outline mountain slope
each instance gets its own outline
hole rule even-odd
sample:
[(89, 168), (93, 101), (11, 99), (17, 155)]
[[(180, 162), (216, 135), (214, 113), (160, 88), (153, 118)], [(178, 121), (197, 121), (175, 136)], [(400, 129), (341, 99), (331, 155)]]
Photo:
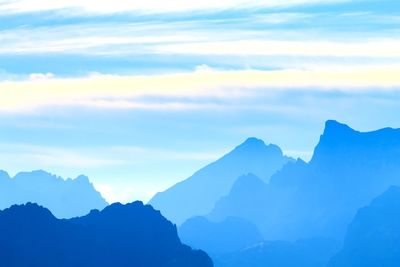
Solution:
[(390, 267), (399, 266), (400, 258), (400, 187), (391, 187), (385, 193), (378, 197), (368, 206), (360, 209), (348, 228), (343, 248), (329, 263), (328, 267), (372, 267), (381, 266)]
[(171, 220), (175, 223), (180, 224), (190, 217), (207, 214), (211, 211), (216, 201), (228, 193), (237, 177), (251, 172), (266, 181), (278, 170), (291, 159), (284, 156), (280, 148), (274, 144), (267, 145), (261, 140), (254, 138), (249, 138), (242, 144), (215, 162), (210, 164), (197, 172), (194, 175), (163, 192), (156, 194), (149, 203), (162, 212), (164, 216)]
[(230, 217), (220, 222), (212, 222), (203, 217), (193, 217), (185, 222), (179, 229), (179, 235), (183, 242), (195, 248), (201, 248), (211, 255), (234, 252), (255, 244), (263, 241), (263, 237), (255, 225), (242, 219)]
[(21, 172), (11, 179), (5, 171), (0, 171), (0, 209), (7, 208), (14, 204), (23, 204), (29, 202), (34, 202), (49, 208), (54, 215), (59, 218), (69, 218), (86, 214), (93, 209), (102, 209), (108, 204), (95, 189), (86, 176), (79, 176), (75, 179), (64, 179), (43, 171)]
[(269, 241), (260, 243), (248, 248), (232, 253), (219, 255), (214, 258), (215, 266), (218, 267), (325, 267), (330, 258), (337, 252), (340, 247), (340, 242), (333, 240), (321, 238), (309, 239), (299, 240), (295, 242), (281, 241)]
[(267, 240), (294, 240), (316, 236), (322, 236), (337, 239), (342, 239), (349, 223), (359, 207), (367, 205), (374, 197), (385, 191), (388, 186), (400, 184), (400, 130), (387, 128), (371, 132), (358, 132), (343, 124), (333, 121), (327, 121), (324, 132), (314, 152), (312, 160), (308, 163), (300, 161), (291, 162), (286, 165), (272, 177), (269, 183), (250, 191), (246, 190), (238, 197), (233, 194), (218, 202), (208, 217), (214, 220), (221, 220), (229, 216), (241, 217), (256, 224)]
[(140, 201), (125, 205), (116, 204), (106, 207), (103, 211), (94, 210), (86, 216), (70, 219), (57, 219), (46, 209), (36, 204), (30, 204), (15, 206), (0, 212), (0, 265), (11, 267), (51, 267), (55, 266), (64, 267), (80, 266), (85, 267), (107, 267), (112, 266), (123, 267), (127, 266), (148, 267), (212, 267), (213, 265), (209, 257), (203, 251), (194, 251), (181, 243), (177, 235), (176, 227), (164, 218), (150, 206), (144, 206)]

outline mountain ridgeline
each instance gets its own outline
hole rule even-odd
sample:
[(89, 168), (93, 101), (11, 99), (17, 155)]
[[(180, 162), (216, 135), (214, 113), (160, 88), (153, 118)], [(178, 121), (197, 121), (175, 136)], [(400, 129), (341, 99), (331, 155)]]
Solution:
[(86, 176), (81, 175), (74, 179), (65, 179), (40, 170), (41, 171), (24, 172), (20, 172), (12, 178), (4, 171), (0, 171), (0, 209), (4, 209), (9, 207), (14, 204), (24, 204), (28, 202), (33, 202), (42, 205), (51, 210), (54, 215), (59, 218), (68, 218), (85, 215), (92, 209), (102, 209), (108, 205), (102, 196), (95, 189)]
[(260, 179), (241, 179), (239, 183), (235, 183), (229, 195), (218, 201), (213, 210), (208, 216), (212, 220), (221, 220), (231, 216), (243, 218), (257, 225), (267, 240), (286, 240), (290, 241), (318, 236), (337, 239), (342, 239), (350, 222), (359, 208), (368, 204), (372, 199), (386, 190), (390, 185), (400, 185), (400, 130), (388, 128), (372, 132), (358, 132), (343, 124), (333, 121), (328, 121), (310, 162), (306, 163), (300, 160), (286, 164), (282, 169), (272, 176), (269, 183), (265, 183)]
[(164, 192), (159, 193), (154, 196), (149, 203), (162, 212), (165, 216), (176, 224), (180, 224), (191, 217), (208, 214), (213, 208), (216, 202), (222, 197), (228, 193), (237, 178), (243, 174), (252, 173), (256, 175), (267, 182), (273, 174), (288, 162), (292, 160), (291, 158), (284, 156), (280, 148), (274, 144), (267, 145), (261, 140), (254, 138), (249, 138), (243, 143), (221, 158), (198, 171), (187, 179), (173, 186)]
[[(398, 232), (397, 198), (393, 197), (400, 190), (395, 186), (371, 204), (368, 208), (359, 210), (392, 186), (400, 185), (400, 129), (386, 128), (370, 132), (360, 132), (336, 121), (327, 121), (312, 158), (308, 163), (300, 159), (288, 161), (267, 180), (250, 171), (241, 173), (235, 180), (227, 194), (215, 201), (214, 209), (206, 215), (187, 220), (178, 231), (182, 239), (192, 246), (202, 248), (212, 256), (217, 267), (262, 266), (287, 267), (292, 266), (325, 267), (329, 263), (329, 267), (364, 266), (394, 266), (400, 262), (399, 255), (400, 234)], [(226, 250), (226, 241), (236, 234), (240, 240), (250, 241), (241, 243), (230, 242), (236, 249)], [(244, 231), (250, 227), (261, 233), (263, 241), (255, 241), (250, 245), (254, 232)], [(247, 223), (226, 224), (230, 217)], [(385, 205), (389, 208), (383, 209), (382, 199), (391, 199), (392, 204), (387, 200)], [(231, 233), (225, 235), (217, 234), (225, 231)]]
[[(314, 267), (362, 267), (398, 266), (400, 259), (400, 129), (386, 128), (370, 132), (360, 132), (336, 121), (327, 121), (324, 130), (309, 162), (284, 156), (280, 148), (275, 145), (267, 145), (257, 138), (250, 138), (223, 157), (200, 170), (187, 179), (156, 195), (149, 203), (161, 212), (139, 202), (125, 205), (114, 204), (105, 208), (101, 211), (95, 210), (85, 216), (68, 219), (57, 219), (46, 209), (34, 204), (15, 206), (0, 212), (0, 266), (45, 266), (115, 266), (206, 267), (214, 265), (206, 252), (211, 256), (216, 267), (291, 267), (295, 266)], [(6, 172), (0, 172), (0, 208), (8, 207), (15, 203), (36, 202), (47, 207), (59, 218), (67, 218), (82, 214), (94, 208), (103, 208), (107, 204), (84, 176), (65, 180), (38, 170), (38, 172), (22, 173), (11, 179)]]
[(148, 267), (212, 267), (213, 263), (206, 253), (191, 248), (181, 243), (178, 237), (176, 227), (150, 206), (144, 205), (140, 202), (135, 202), (127, 205), (113, 204), (100, 211), (94, 210), (85, 216), (71, 219), (58, 219), (53, 216), (50, 211), (36, 204), (15, 205), (5, 210), (0, 212), (0, 266), (15, 267), (72, 267), (78, 266), (87, 267), (91, 266), (102, 267), (116, 266), (121, 267), (127, 266)]

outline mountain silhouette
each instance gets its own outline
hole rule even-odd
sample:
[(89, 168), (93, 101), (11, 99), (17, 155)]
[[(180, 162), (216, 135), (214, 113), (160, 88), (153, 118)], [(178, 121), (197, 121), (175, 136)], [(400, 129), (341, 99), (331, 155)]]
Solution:
[(263, 241), (263, 237), (255, 225), (240, 218), (230, 217), (221, 222), (212, 222), (203, 217), (193, 217), (185, 222), (179, 229), (179, 235), (183, 242), (195, 248), (201, 248), (211, 255), (234, 252)]
[(340, 249), (340, 242), (333, 240), (321, 238), (314, 238), (312, 239), (305, 239), (294, 242), (284, 241), (266, 241), (233, 253), (217, 255), (214, 259), (215, 265), (219, 267), (287, 267), (325, 267), (330, 258)]
[(270, 177), (286, 163), (292, 159), (284, 156), (280, 148), (274, 144), (267, 145), (261, 140), (254, 138), (250, 138), (217, 161), (210, 164), (197, 172), (187, 179), (173, 186), (167, 190), (157, 194), (151, 199), (149, 203), (159, 210), (169, 219), (175, 223), (182, 224), (185, 220), (194, 216), (204, 215), (208, 213), (213, 209), (215, 202), (228, 193), (236, 179), (240, 176), (249, 173), (253, 173), (265, 181), (268, 181)]
[(111, 266), (122, 267), (128, 266), (147, 267), (213, 267), (212, 262), (205, 252), (193, 250), (189, 247), (181, 243), (177, 235), (176, 226), (171, 223), (149, 205), (143, 205), (140, 201), (125, 205), (119, 204), (112, 204), (101, 211), (93, 210), (88, 215), (71, 219), (58, 219), (53, 216), (50, 211), (36, 204), (17, 205), (0, 212), (0, 266), (14, 267), (73, 267), (77, 266), (86, 267), (107, 267)]
[(95, 189), (89, 181), (88, 177), (81, 175), (74, 179), (64, 179), (41, 170), (29, 172), (20, 172), (12, 178), (4, 171), (0, 171), (0, 209), (4, 209), (9, 207), (14, 204), (23, 204), (29, 202), (34, 202), (49, 208), (54, 215), (59, 218), (69, 218), (84, 215), (93, 209), (102, 209), (108, 204), (99, 193)]
[(383, 194), (378, 197), (368, 206), (360, 209), (351, 223), (348, 228), (343, 248), (337, 255), (333, 257), (328, 266), (331, 267), (360, 267), (379, 266), (392, 267), (399, 266), (400, 260), (400, 187), (392, 186)]
[(241, 186), (237, 186), (228, 196), (218, 201), (213, 210), (208, 216), (210, 219), (218, 221), (231, 216), (243, 218), (256, 224), (263, 234), (266, 240), (293, 240), (318, 236), (336, 239), (342, 239), (350, 222), (359, 208), (366, 205), (376, 196), (382, 193), (391, 185), (400, 185), (400, 130), (387, 128), (371, 132), (359, 132), (352, 129), (348, 126), (334, 121), (327, 121), (324, 131), (309, 163), (300, 160), (287, 163), (282, 169), (272, 176), (269, 182), (253, 186), (254, 181), (247, 179), (242, 179)]

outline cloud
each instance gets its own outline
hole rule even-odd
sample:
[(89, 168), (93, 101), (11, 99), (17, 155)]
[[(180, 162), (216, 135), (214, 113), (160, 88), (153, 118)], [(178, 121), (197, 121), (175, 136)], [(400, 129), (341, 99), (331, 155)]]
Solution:
[(314, 41), (277, 41), (255, 40), (234, 41), (212, 42), (182, 43), (184, 44), (167, 44), (154, 49), (161, 53), (183, 54), (220, 55), (260, 55), (264, 56), (269, 55), (309, 56), (326, 56), (349, 57), (400, 57), (400, 40), (395, 39), (391, 40), (362, 41), (358, 42), (333, 42), (313, 40)]
[[(400, 39), (395, 36), (368, 36), (360, 39), (337, 37), (333, 38), (328, 36), (329, 31), (321, 32), (314, 32), (308, 27), (303, 27), (301, 33), (286, 28), (272, 29), (262, 31), (257, 28), (266, 25), (271, 22), (250, 22), (249, 29), (244, 29), (235, 22), (230, 22), (234, 27), (223, 28), (217, 23), (210, 21), (188, 21), (162, 23), (151, 21), (140, 23), (123, 23), (119, 22), (104, 24), (87, 24), (48, 26), (32, 28), (21, 27), (14, 29), (0, 31), (0, 54), (67, 54), (121, 56), (146, 54), (156, 56), (161, 54), (194, 56), (198, 55), (216, 56), (310, 56), (314, 57), (329, 56), (333, 57), (400, 58)], [(268, 14), (267, 17), (272, 16), (286, 19), (284, 14)], [(259, 15), (254, 15), (254, 19), (259, 21)]]
[(132, 76), (97, 75), (81, 79), (59, 79), (55, 78), (42, 80), (0, 83), (0, 112), (13, 113), (25, 113), (36, 112), (48, 108), (63, 108), (78, 107), (98, 109), (128, 109), (151, 110), (177, 110), (222, 108), (230, 103), (237, 103), (237, 99), (243, 104), (245, 99), (252, 99), (262, 95), (291, 90), (360, 92), (368, 90), (398, 90), (400, 86), (400, 66), (388, 68), (364, 68), (344, 70), (291, 70), (269, 71), (252, 70), (232, 71), (200, 71), (163, 75)]
[(0, 158), (4, 165), (25, 165), (23, 164), (15, 164), (18, 162), (22, 163), (27, 162), (34, 168), (56, 168), (60, 167), (74, 169), (78, 170), (83, 169), (93, 169), (102, 167), (127, 165), (132, 166), (143, 164), (152, 159), (156, 158), (160, 161), (188, 161), (192, 160), (205, 161), (211, 161), (216, 159), (223, 153), (183, 151), (168, 149), (133, 146), (112, 146), (68, 147), (64, 147), (40, 145), (36, 145), (21, 143), (0, 143)]
[(9, 13), (30, 12), (52, 10), (72, 9), (76, 13), (86, 12), (95, 13), (112, 13), (119, 12), (136, 11), (148, 13), (179, 12), (202, 10), (213, 10), (243, 7), (276, 7), (287, 6), (322, 3), (345, 2), (342, 0), (263, 0), (259, 1), (251, 0), (226, 0), (214, 1), (210, 0), (196, 1), (175, 0), (165, 1), (153, 1), (125, 0), (102, 0), (104, 1), (88, 0), (83, 1), (75, 0), (60, 0), (56, 1), (50, 0), (10, 0), (0, 5), (0, 11)]
[(29, 79), (33, 81), (41, 80), (45, 80), (54, 78), (56, 76), (52, 73), (32, 73), (29, 75)]

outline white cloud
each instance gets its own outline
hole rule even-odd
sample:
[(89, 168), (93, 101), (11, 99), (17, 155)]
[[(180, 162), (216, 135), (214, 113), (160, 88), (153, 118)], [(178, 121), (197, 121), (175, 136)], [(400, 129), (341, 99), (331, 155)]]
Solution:
[[(330, 90), (349, 91), (380, 90), (400, 89), (400, 66), (393, 67), (348, 69), (342, 70), (292, 70), (270, 71), (247, 70), (239, 71), (197, 71), (190, 73), (181, 73), (166, 75), (134, 76), (125, 76), (99, 75), (81, 79), (56, 79), (0, 83), (0, 112), (17, 113), (37, 112), (46, 108), (54, 108), (83, 107), (101, 109), (137, 109), (170, 110), (205, 109), (222, 108), (231, 100), (240, 99), (241, 103), (245, 99), (257, 98), (259, 94), (271, 93), (277, 91), (304, 89), (322, 91)], [(229, 101), (227, 103), (218, 100)]]
[[(359, 40), (346, 38), (333, 40), (303, 29), (301, 34), (285, 29), (270, 31), (247, 30), (239, 29), (214, 30), (207, 23), (186, 21), (181, 23), (157, 23), (151, 22), (145, 23), (91, 24), (29, 28), (22, 28), (0, 31), (0, 54), (13, 54), (72, 53), (94, 55), (118, 55), (151, 54), (155, 56), (162, 54), (184, 55), (188, 56), (199, 55), (250, 56), (310, 56), (363, 57), (367, 58), (386, 57), (396, 58), (400, 56), (400, 39), (395, 36), (386, 38), (366, 37)], [(271, 14), (267, 16), (280, 18), (281, 14)]]
[(29, 79), (33, 81), (41, 80), (45, 80), (54, 78), (56, 76), (52, 73), (32, 73), (29, 75)]
[(169, 12), (180, 12), (196, 10), (209, 10), (233, 8), (244, 7), (267, 7), (286, 6), (307, 4), (337, 2), (344, 2), (344, 0), (257, 0), (222, 0), (216, 1), (210, 0), (196, 1), (174, 0), (167, 1), (157, 0), (150, 1), (130, 0), (104, 0), (100, 1), (94, 0), (87, 0), (83, 1), (75, 0), (10, 0), (0, 5), (0, 11), (13, 13), (20, 12), (29, 12), (49, 10), (74, 9), (76, 13), (84, 12), (105, 13), (109, 13), (133, 11), (150, 13)]
[(209, 66), (206, 64), (202, 64), (197, 66), (196, 65), (195, 71), (198, 72), (208, 72), (213, 71), (213, 68)]
[(238, 55), (247, 56), (251, 55), (255, 56), (278, 55), (301, 56), (326, 56), (349, 57), (400, 57), (400, 40), (396, 39), (388, 40), (381, 40), (357, 42), (333, 42), (313, 40), (314, 41), (275, 41), (257, 40), (206, 42), (171, 44), (166, 44), (155, 48), (156, 51), (162, 53), (196, 55)]

